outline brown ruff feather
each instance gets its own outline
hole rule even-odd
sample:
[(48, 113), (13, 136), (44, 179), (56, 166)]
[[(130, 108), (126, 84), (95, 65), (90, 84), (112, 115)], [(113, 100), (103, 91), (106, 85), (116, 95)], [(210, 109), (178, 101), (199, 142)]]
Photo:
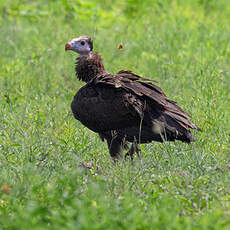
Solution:
[(76, 64), (75, 71), (76, 69), (76, 74), (79, 80), (85, 81), (86, 83), (93, 79), (94, 78), (102, 74), (106, 73), (102, 59), (100, 55), (94, 52), (90, 52), (89, 55), (80, 55), (76, 60)]

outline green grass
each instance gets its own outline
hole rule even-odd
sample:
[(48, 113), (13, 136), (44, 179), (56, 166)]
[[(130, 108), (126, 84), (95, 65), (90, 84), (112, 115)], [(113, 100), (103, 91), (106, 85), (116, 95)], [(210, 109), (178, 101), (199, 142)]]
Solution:
[[(166, 0), (92, 1), (88, 0), (54, 1), (0, 0), (0, 162), (0, 229), (165, 229), (230, 229), (230, 171), (227, 165), (230, 161), (230, 7), (226, 0)], [(115, 164), (111, 161), (106, 144), (101, 142), (96, 134), (90, 131), (72, 117), (70, 106), (73, 96), (83, 84), (76, 79), (74, 69), (75, 53), (64, 53), (64, 44), (79, 35), (89, 35), (93, 37), (96, 49), (103, 57), (107, 70), (114, 73), (122, 69), (130, 69), (138, 74), (157, 80), (159, 85), (171, 99), (176, 100), (183, 109), (191, 114), (202, 132), (196, 134), (198, 141), (189, 145), (178, 142), (161, 144), (153, 143), (141, 146), (142, 160), (135, 159), (133, 164), (127, 160)], [(80, 162), (93, 162), (95, 167), (89, 170), (79, 166)], [(119, 43), (124, 44), (124, 51), (117, 49)], [(96, 163), (100, 168), (96, 170)]]

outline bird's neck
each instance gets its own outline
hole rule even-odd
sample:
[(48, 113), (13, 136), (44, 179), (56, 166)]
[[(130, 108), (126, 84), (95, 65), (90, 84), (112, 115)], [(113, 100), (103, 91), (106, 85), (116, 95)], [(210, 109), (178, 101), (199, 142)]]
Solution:
[(90, 52), (90, 53), (82, 55), (79, 56), (76, 60), (76, 68), (75, 68), (78, 79), (86, 82), (86, 83), (93, 79), (94, 78), (104, 73), (106, 73), (106, 71), (103, 64), (103, 61), (100, 55), (94, 52)]

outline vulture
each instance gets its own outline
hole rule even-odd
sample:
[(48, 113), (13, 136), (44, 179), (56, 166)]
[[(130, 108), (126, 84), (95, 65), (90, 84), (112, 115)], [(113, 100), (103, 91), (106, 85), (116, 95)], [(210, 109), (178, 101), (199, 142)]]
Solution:
[[(155, 85), (154, 81), (137, 75), (129, 70), (122, 70), (115, 74), (108, 73), (104, 66), (102, 58), (99, 54), (93, 51), (93, 40), (88, 36), (82, 36), (73, 39), (64, 46), (66, 51), (72, 50), (80, 55), (76, 58), (76, 65), (75, 70), (78, 79), (86, 83), (76, 94), (72, 102), (71, 107), (74, 117), (90, 130), (99, 134), (102, 141), (106, 140), (110, 154), (113, 159), (119, 159), (122, 155), (122, 153), (126, 148), (127, 152), (125, 156), (130, 156), (132, 160), (135, 152), (140, 158), (139, 149), (139, 144), (143, 143), (170, 141), (178, 140), (188, 143), (196, 141), (196, 137), (190, 132), (191, 129), (200, 130), (197, 126), (189, 121), (192, 117), (181, 109), (175, 101), (168, 99), (162, 89)], [(128, 142), (132, 143), (128, 149)]]

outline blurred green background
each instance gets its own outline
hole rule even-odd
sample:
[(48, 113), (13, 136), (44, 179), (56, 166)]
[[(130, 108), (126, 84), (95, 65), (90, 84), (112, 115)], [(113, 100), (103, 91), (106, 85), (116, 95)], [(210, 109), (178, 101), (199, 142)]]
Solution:
[[(230, 67), (230, 3), (225, 0), (106, 0), (70, 0), (50, 1), (0, 0), (0, 229), (229, 229), (230, 170)], [(73, 118), (70, 108), (70, 104), (75, 93), (83, 84), (76, 79), (74, 68), (76, 54), (64, 51), (65, 44), (73, 38), (86, 34), (94, 39), (94, 49), (102, 55), (106, 69), (112, 73), (128, 69), (142, 76), (157, 80), (159, 85), (171, 99), (176, 100), (183, 109), (192, 115), (196, 124), (203, 130), (199, 133), (194, 133), (199, 140), (189, 145), (180, 142), (159, 144), (153, 143), (141, 146), (142, 160), (135, 159), (133, 163), (126, 161), (122, 161), (115, 165), (111, 160), (105, 143), (101, 142), (96, 134), (90, 131)], [(89, 170), (80, 162), (91, 162), (92, 166)], [(121, 52), (117, 47), (120, 43), (125, 47)]]

